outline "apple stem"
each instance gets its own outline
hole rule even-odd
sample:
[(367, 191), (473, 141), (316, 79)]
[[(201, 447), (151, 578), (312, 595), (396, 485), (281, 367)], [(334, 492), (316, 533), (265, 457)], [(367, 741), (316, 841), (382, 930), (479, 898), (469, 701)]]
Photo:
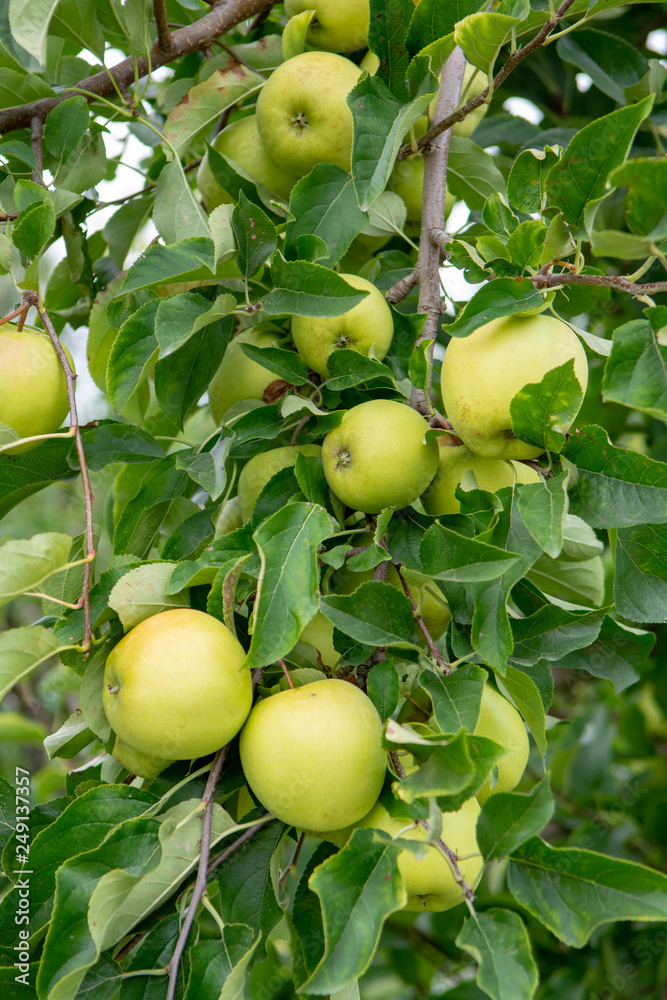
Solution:
[(294, 685), (288, 669), (283, 659), (279, 659), (279, 663), (281, 667), (282, 671), (286, 678), (290, 688), (293, 690), (294, 689)]
[(452, 672), (451, 667), (445, 660), (436, 645), (422, 617), (418, 612), (417, 606), (413, 596), (400, 570), (400, 564), (394, 564), (397, 573), (403, 589), (410, 601), (415, 619), (425, 637), (431, 655), (446, 676)]
[(0, 320), (0, 327), (9, 322), (17, 316), (21, 315), (22, 319), (24, 320), (29, 308), (30, 304), (24, 301), (19, 307)]
[(389, 752), (390, 758), (399, 779), (402, 779), (406, 777), (406, 773), (399, 759), (397, 751), (393, 750)]

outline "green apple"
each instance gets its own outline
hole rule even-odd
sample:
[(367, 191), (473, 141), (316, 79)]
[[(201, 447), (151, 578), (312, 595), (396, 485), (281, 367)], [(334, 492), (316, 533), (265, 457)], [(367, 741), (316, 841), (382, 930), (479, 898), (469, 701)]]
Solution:
[(509, 753), (500, 758), (495, 766), (497, 770), (497, 782), (492, 787), (492, 775), (489, 775), (476, 797), (481, 805), (495, 792), (510, 791), (518, 784), (524, 772), (529, 757), (529, 742), (524, 723), (519, 713), (509, 701), (487, 683), (483, 687), (479, 716), (473, 732), (477, 735), (488, 738), (505, 747)]
[(442, 397), (445, 409), (458, 437), (477, 455), (489, 458), (522, 460), (538, 458), (543, 449), (516, 439), (511, 428), (510, 405), (514, 396), (527, 384), (540, 382), (548, 371), (573, 359), (575, 375), (584, 392), (587, 386), (588, 370), (586, 354), (578, 338), (565, 323), (554, 317), (539, 314), (531, 316), (514, 315), (490, 321), (465, 338), (452, 338), (446, 349), (441, 376)]
[(298, 454), (317, 457), (321, 457), (321, 445), (301, 445), (279, 447), (253, 456), (244, 467), (239, 477), (238, 488), (238, 494), (241, 516), (244, 522), (250, 520), (259, 495), (273, 476), (282, 469), (295, 465)]
[(303, 628), (298, 641), (308, 643), (319, 653), (323, 665), (332, 670), (337, 667), (342, 656), (335, 648), (333, 642), (333, 626), (324, 616), (321, 612), (317, 612), (313, 619)]
[[(417, 155), (408, 159), (396, 162), (393, 169), (388, 182), (388, 189), (397, 194), (406, 205), (408, 225), (414, 226), (421, 223), (424, 170), (424, 161), (421, 155)], [(456, 199), (447, 188), (445, 198), (445, 204), (444, 219), (448, 218)]]
[[(398, 855), (398, 866), (408, 898), (404, 910), (420, 912), (442, 912), (465, 900), (447, 859), (436, 846), (427, 846), (425, 858), (417, 858), (409, 848)], [(476, 826), (481, 807), (474, 797), (467, 800), (458, 811), (443, 813), (441, 839), (457, 856), (457, 865), (467, 884), (474, 889), (480, 881), (484, 865), (477, 841)], [(322, 838), (338, 844), (346, 842), (354, 828), (371, 828), (383, 831), (395, 837), (402, 832), (402, 839), (424, 842), (429, 832), (420, 825), (410, 826), (410, 820), (392, 817), (378, 801), (371, 811), (351, 829), (322, 834)]]
[(227, 347), (222, 361), (209, 386), (208, 393), (213, 418), (218, 425), (227, 411), (234, 403), (247, 399), (255, 399), (262, 400), (266, 389), (277, 378), (275, 374), (245, 355), (240, 345), (244, 343), (262, 348), (275, 346), (277, 338), (275, 332), (251, 329), (238, 334)]
[(442, 435), (438, 440), (440, 457), (438, 471), (435, 477), (420, 499), (430, 515), (455, 514), (460, 511), (460, 503), (455, 494), (456, 488), (468, 471), (472, 473), (480, 489), (494, 493), (504, 487), (514, 486), (515, 479), (519, 484), (536, 483), (542, 480), (537, 471), (520, 462), (482, 457), (473, 453), (464, 445), (451, 445), (449, 435)]
[(438, 469), (438, 447), (435, 440), (424, 441), (429, 426), (425, 419), (407, 404), (383, 399), (375, 399), (357, 405), (345, 413), (339, 426), (324, 438), (322, 457), (325, 476), (332, 491), (342, 502), (353, 509), (367, 513), (378, 513), (385, 507), (404, 507), (412, 503), (426, 488)]
[(142, 753), (127, 745), (117, 735), (113, 747), (113, 757), (127, 770), (132, 774), (140, 776), (153, 781), (160, 773), (174, 761), (159, 755)]
[(351, 52), (364, 48), (367, 42), (370, 14), (369, 0), (284, 0), (285, 15), (290, 18), (306, 10), (316, 11), (306, 35), (307, 44), (317, 49), (336, 53)]
[(386, 767), (386, 754), (381, 745), (382, 722), (370, 699), (352, 683), (336, 679), (325, 679), (272, 695), (255, 705), (241, 733), (240, 742), (240, 760), (248, 785), (266, 809), (284, 822), (300, 829), (321, 830), (337, 829), (355, 822), (367, 813), (376, 801), (382, 788)]
[[(52, 433), (59, 428), (69, 409), (66, 379), (51, 341), (45, 333), (26, 327), (19, 333), (16, 324), (6, 323), (0, 329), (0, 422), (10, 427), (22, 438)], [(16, 455), (36, 448), (41, 442), (32, 442), (7, 449), (2, 455)], [(74, 365), (71, 356), (65, 346), (65, 352), (73, 371)]]
[(210, 615), (191, 609), (173, 609), (156, 614), (132, 628), (114, 648), (107, 659), (103, 687), (103, 704), (109, 722), (121, 742), (132, 751), (151, 758), (188, 759), (206, 755), (218, 750), (240, 730), (251, 708), (252, 690), (250, 671), (244, 668), (245, 650), (226, 626)]
[(256, 109), (258, 133), (269, 154), (282, 169), (300, 177), (310, 172), (317, 163), (327, 162), (350, 171), (353, 125), (352, 114), (345, 100), (360, 76), (359, 67), (343, 57), (329, 52), (305, 52), (289, 59), (277, 68), (260, 91)]
[[(215, 149), (241, 168), (243, 172), (266, 187), (269, 191), (284, 200), (288, 200), (292, 188), (295, 182), (294, 176), (284, 171), (271, 159), (259, 138), (255, 115), (251, 115), (234, 122), (217, 135), (212, 144)], [(197, 175), (197, 186), (206, 210), (210, 212), (221, 204), (235, 201), (216, 180), (209, 164), (208, 151), (202, 159)]]
[(368, 292), (367, 296), (353, 308), (338, 316), (329, 318), (294, 316), (292, 320), (291, 331), (297, 351), (311, 369), (323, 377), (327, 377), (327, 360), (335, 350), (350, 349), (367, 356), (373, 347), (376, 359), (383, 360), (393, 340), (394, 326), (391, 310), (382, 293), (370, 282), (356, 275), (344, 273), (339, 276), (354, 288)]

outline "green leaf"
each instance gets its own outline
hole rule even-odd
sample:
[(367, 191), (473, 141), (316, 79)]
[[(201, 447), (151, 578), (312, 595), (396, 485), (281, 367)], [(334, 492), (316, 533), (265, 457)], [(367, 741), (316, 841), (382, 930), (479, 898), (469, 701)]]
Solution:
[(51, 18), (59, 0), (36, 0), (36, 3), (31, 0), (11, 0), (9, 7), (9, 24), (13, 38), (24, 49), (37, 59), (40, 64), (44, 64), (46, 60), (46, 40)]
[(317, 550), (322, 541), (332, 532), (332, 519), (322, 507), (305, 503), (294, 503), (286, 506), (261, 524), (252, 535), (260, 555), (261, 569), (253, 616), (253, 632), (246, 662), (246, 667), (253, 668), (275, 662), (292, 649), (302, 630), (318, 610), (317, 595), (319, 576), (317, 565)]
[(0, 108), (9, 108), (39, 100), (43, 98), (56, 97), (55, 93), (42, 78), (32, 73), (19, 72), (9, 69), (3, 69), (0, 81)]
[(464, 801), (478, 791), (495, 761), (505, 754), (504, 748), (481, 737), (469, 737), (462, 731), (448, 745), (435, 747), (424, 764), (404, 778), (395, 787), (396, 794), (404, 803), (411, 804), (420, 799), (438, 795), (441, 809), (446, 806), (449, 811), (458, 809)]
[(383, 723), (391, 716), (397, 707), (399, 695), (399, 680), (397, 672), (391, 660), (385, 660), (373, 665), (367, 676), (367, 693), (374, 705)]
[(293, 956), (293, 978), (296, 986), (300, 987), (317, 966), (324, 952), (324, 933), (320, 903), (318, 897), (309, 887), (309, 880), (314, 870), (336, 850), (332, 844), (323, 841), (315, 850), (308, 861), (295, 892), (292, 909), (292, 921), (295, 932), (295, 944)]
[(526, 927), (518, 914), (510, 910), (493, 907), (481, 913), (475, 912), (466, 920), (456, 939), (456, 944), (478, 961), (477, 984), (493, 1000), (532, 1000), (539, 983), (539, 976)]
[(327, 253), (321, 263), (331, 267), (340, 260), (352, 241), (362, 230), (367, 223), (366, 215), (360, 210), (350, 174), (331, 164), (323, 163), (315, 166), (311, 173), (297, 181), (290, 195), (290, 212), (294, 219), (287, 226), (285, 244), (285, 255), (291, 259), (300, 256), (297, 249), (299, 237), (313, 235), (322, 239), (327, 247)]
[(236, 306), (236, 300), (232, 294), (221, 294), (212, 302), (204, 296), (194, 292), (187, 292), (169, 296), (159, 303), (155, 321), (155, 333), (160, 350), (160, 359), (165, 358), (179, 349), (195, 334), (209, 325), (227, 317)]
[(52, 236), (55, 226), (55, 212), (50, 199), (39, 202), (34, 202), (21, 212), (15, 224), (12, 236), (15, 246), (29, 258), (37, 258)]
[(58, 572), (68, 561), (73, 540), (71, 536), (52, 532), (36, 534), (29, 539), (6, 542), (0, 549), (0, 607), (16, 596), (38, 588), (41, 583), (53, 574)]
[(233, 316), (226, 316), (222, 320), (211, 323), (196, 331), (178, 350), (159, 360), (156, 365), (154, 382), (156, 396), (162, 410), (180, 427), (206, 390), (211, 378), (211, 373), (217, 371), (222, 360), (236, 321)]
[(266, 368), (291, 385), (304, 385), (308, 383), (308, 370), (307, 366), (300, 356), (294, 351), (271, 347), (261, 348), (252, 344), (238, 343), (243, 353), (253, 361)]
[(298, 453), (294, 468), (294, 473), (302, 493), (308, 501), (326, 508), (328, 496), (328, 488), (320, 456)]
[(319, 866), (310, 878), (310, 887), (320, 897), (325, 935), (325, 952), (318, 966), (302, 988), (308, 993), (319, 995), (329, 994), (351, 983), (365, 971), (375, 954), (383, 924), (387, 917), (405, 904), (407, 898), (397, 866), (397, 858), (401, 848), (386, 835), (374, 830), (357, 829), (342, 850)]
[(232, 565), (241, 557), (249, 554), (254, 551), (250, 526), (246, 526), (217, 539), (207, 546), (198, 558), (180, 563), (174, 570), (166, 591), (168, 594), (177, 593), (187, 587), (207, 583), (212, 583), (219, 571), (228, 564)]
[(378, 581), (362, 583), (351, 595), (331, 594), (320, 598), (320, 609), (336, 628), (357, 641), (370, 646), (415, 645), (414, 619), (410, 600), (391, 585)]
[(555, 805), (550, 789), (549, 777), (548, 775), (528, 793), (506, 792), (497, 792), (489, 797), (483, 806), (477, 825), (477, 835), (480, 849), (486, 861), (500, 859), (512, 853), (528, 839), (540, 833), (548, 823), (553, 813)]
[(565, 444), (567, 430), (576, 416), (583, 400), (584, 391), (574, 372), (574, 360), (571, 358), (563, 364), (548, 371), (539, 383), (528, 383), (511, 399), (510, 408), (513, 434), (520, 439), (552, 452), (560, 452)]
[(223, 428), (220, 436), (209, 451), (204, 451), (198, 454), (185, 453), (176, 457), (176, 468), (184, 469), (193, 480), (201, 485), (208, 493), (212, 500), (216, 500), (222, 495), (227, 481), (225, 465), (234, 436), (227, 428)]
[(646, 623), (655, 623), (667, 621), (667, 585), (664, 568), (667, 557), (667, 530), (663, 524), (638, 524), (633, 526), (621, 528), (618, 533), (616, 547), (616, 569), (614, 581), (614, 596), (618, 613), (632, 621)]
[(505, 180), (490, 154), (480, 148), (469, 138), (453, 135), (450, 141), (450, 149), (448, 161), (447, 188), (458, 198), (463, 199), (472, 210), (481, 210), (488, 198), (497, 193), (505, 194), (506, 190)]
[(384, 190), (405, 135), (427, 107), (438, 91), (438, 82), (430, 68), (430, 61), (422, 57), (420, 78), (416, 81), (409, 105), (395, 97), (381, 78), (363, 75), (348, 96), (347, 102), (352, 112), (354, 127), (352, 154), (352, 177), (359, 205), (362, 211), (366, 211)]
[(75, 479), (76, 475), (66, 459), (73, 440), (63, 435), (61, 439), (46, 440), (38, 448), (16, 456), (0, 455), (0, 518), (31, 494), (37, 492), (56, 480)]
[(497, 278), (480, 288), (466, 304), (453, 323), (448, 324), (446, 328), (450, 336), (465, 337), (472, 333), (479, 327), (497, 318), (522, 312), (532, 308), (538, 308), (543, 302), (543, 297), (530, 283), (518, 281), (511, 278)]
[[(90, 471), (100, 471), (115, 462), (137, 463), (164, 458), (164, 451), (160, 444), (146, 431), (134, 425), (120, 423), (112, 421), (100, 421), (82, 430), (82, 437), (87, 463)], [(79, 472), (79, 463), (75, 445), (72, 443), (68, 457), (71, 468)]]
[(120, 288), (117, 292), (117, 296), (170, 281), (200, 280), (214, 277), (214, 246), (211, 239), (197, 237), (182, 240), (166, 247), (158, 243), (148, 247), (144, 253), (130, 268)]
[(562, 454), (577, 468), (576, 484), (571, 488), (571, 510), (593, 527), (623, 527), (648, 523), (667, 523), (667, 469), (664, 464), (632, 451), (621, 449), (610, 444), (606, 430), (590, 424), (571, 434)]
[(176, 454), (152, 464), (143, 477), (134, 495), (130, 497), (123, 508), (116, 524), (113, 540), (114, 554), (121, 554), (131, 552), (142, 558), (148, 555), (151, 549), (157, 542), (160, 529), (175, 502), (183, 493), (187, 485), (188, 477), (186, 472), (175, 467)]
[(435, 720), (442, 734), (456, 733), (463, 728), (472, 733), (475, 727), (479, 713), (482, 690), (488, 674), (484, 669), (474, 664), (464, 664), (447, 676), (432, 670), (423, 671), (419, 679), (419, 684), (428, 694), (432, 701)]
[(541, 755), (544, 759), (547, 750), (545, 710), (540, 692), (536, 684), (528, 673), (507, 663), (502, 677), (498, 678), (499, 685), (519, 710), (521, 714), (528, 724)]
[(421, 565), (407, 566), (422, 571), (428, 576), (436, 580), (442, 580), (460, 583), (480, 583), (489, 582), (502, 576), (520, 557), (516, 554), (478, 540), (462, 536), (451, 529), (439, 524), (434, 524), (426, 532), (420, 545)]
[(64, 100), (52, 110), (46, 119), (43, 130), (43, 136), (44, 144), (49, 153), (58, 161), (58, 165), (68, 158), (81, 141), (88, 130), (90, 118), (87, 102), (82, 95)]
[(620, 36), (589, 28), (580, 28), (576, 33), (567, 35), (557, 41), (557, 53), (563, 61), (574, 65), (589, 76), (596, 87), (621, 105), (626, 103), (624, 89), (637, 84), (648, 70), (648, 63), (635, 46)]
[(627, 187), (627, 208), (625, 214), (625, 220), (632, 233), (662, 237), (666, 236), (665, 227), (665, 206), (667, 202), (667, 164), (663, 158), (638, 158), (627, 161), (610, 175), (610, 183), (617, 187)]
[(519, 489), (518, 510), (525, 525), (532, 537), (549, 556), (556, 558), (562, 549), (564, 522), (568, 507), (567, 484), (567, 473), (562, 473), (539, 484), (526, 484)]
[[(655, 636), (650, 632), (643, 632), (625, 627), (606, 615), (597, 638), (586, 650), (585, 658), (577, 652), (568, 655), (560, 660), (558, 664), (559, 668), (584, 670), (596, 677), (610, 680), (614, 685), (616, 692), (620, 693), (639, 679), (641, 669), (645, 666), (655, 641)], [(632, 608), (636, 612), (636, 602)]]
[(528, 617), (513, 620), (512, 627), (515, 642), (513, 656), (519, 663), (534, 664), (540, 659), (547, 659), (551, 662), (557, 661), (562, 657), (576, 650), (585, 648), (597, 639), (605, 614), (604, 610), (586, 611), (570, 611), (548, 603)]
[(614, 329), (612, 352), (606, 363), (602, 384), (603, 401), (618, 403), (644, 412), (667, 423), (667, 340), (664, 335), (667, 330), (667, 310), (664, 306), (645, 310), (648, 320), (633, 320)]
[(86, 192), (104, 179), (108, 168), (105, 144), (101, 133), (93, 134), (87, 133), (80, 141), (76, 147), (59, 168), (55, 179), (58, 187), (79, 194)]
[(238, 244), (238, 266), (247, 281), (256, 274), (276, 248), (277, 242), (277, 230), (266, 214), (259, 207), (248, 200), (241, 190), (232, 217), (232, 227)]
[(0, 852), (2, 852), (7, 841), (14, 831), (16, 824), (16, 794), (15, 789), (4, 777), (0, 776)]
[(222, 939), (200, 941), (190, 951), (191, 971), (184, 1000), (239, 1000), (244, 994), (245, 974), (260, 939), (259, 935), (254, 936), (251, 928), (244, 924), (225, 924), (222, 931)]
[(508, 872), (509, 888), (515, 900), (566, 944), (578, 948), (583, 947), (597, 928), (613, 921), (632, 920), (664, 922), (667, 918), (667, 876), (633, 862), (610, 857), (591, 851), (572, 848), (553, 848), (535, 836), (511, 854)]
[(411, 391), (407, 385), (399, 387), (390, 368), (376, 359), (368, 357), (350, 349), (341, 348), (333, 351), (327, 360), (327, 369), (329, 376), (325, 384), (330, 391), (338, 392), (363, 384), (377, 388), (383, 386), (400, 392), (407, 397)]
[(211, 233), (206, 214), (189, 184), (180, 161), (177, 158), (162, 168), (156, 187), (153, 220), (158, 231), (165, 244), (171, 244), (189, 239), (210, 237)]
[(156, 314), (160, 303), (159, 299), (152, 299), (127, 318), (120, 328), (111, 348), (107, 365), (107, 389), (109, 397), (115, 409), (120, 412), (140, 385), (145, 381), (158, 358), (158, 347), (155, 331)]
[(528, 268), (537, 268), (540, 264), (542, 252), (547, 231), (547, 227), (543, 222), (535, 220), (526, 220), (519, 225), (510, 235), (507, 242), (507, 248), (511, 255), (511, 261), (524, 273)]
[(368, 45), (369, 49), (378, 57), (379, 63), (377, 74), (393, 95), (400, 100), (405, 100), (408, 96), (406, 84), (407, 73), (410, 57), (406, 44), (406, 37), (414, 11), (412, 0), (371, 0)]
[(274, 287), (262, 300), (262, 308), (269, 315), (292, 314), (317, 317), (334, 317), (348, 311), (364, 299), (368, 293), (353, 289), (340, 275), (318, 264), (302, 261), (287, 262), (278, 252), (273, 258), (271, 271)]
[[(166, 968), (174, 950), (181, 928), (181, 923), (178, 913), (173, 910), (155, 923), (131, 952), (129, 964), (125, 971), (136, 972), (140, 970)], [(161, 981), (140, 976), (133, 976), (123, 980), (118, 1000), (153, 1000), (152, 987), (147, 985)], [(197, 937), (197, 925), (195, 922), (188, 937), (177, 980), (176, 995), (181, 997), (187, 983), (190, 970), (190, 949), (195, 945)], [(88, 977), (95, 971), (99, 963), (90, 970), (82, 984), (77, 995), (82, 994)], [(114, 1000), (114, 995), (103, 1000)], [(84, 1000), (88, 1000), (87, 996), (83, 994)]]
[(4, 698), (13, 687), (39, 665), (64, 647), (54, 635), (41, 626), (31, 626), (7, 629), (0, 637), (0, 700)]
[(560, 210), (566, 222), (575, 227), (577, 236), (589, 235), (593, 225), (594, 212), (590, 211), (585, 217), (585, 211), (589, 206), (593, 207), (607, 194), (606, 183), (609, 175), (613, 169), (623, 163), (630, 149), (638, 128), (651, 111), (654, 97), (649, 97), (634, 105), (622, 108), (596, 119), (578, 131), (568, 144), (559, 161), (550, 171), (547, 182), (549, 206)]
[(455, 43), (464, 51), (467, 61), (485, 73), (491, 72), (501, 48), (510, 37), (513, 29), (531, 12), (528, 0), (520, 0), (512, 5), (513, 16), (503, 13), (486, 11), (470, 14), (455, 25), (454, 32)]
[(108, 598), (108, 605), (117, 613), (126, 632), (151, 616), (171, 608), (188, 607), (187, 595), (182, 593), (167, 595), (166, 588), (174, 568), (175, 563), (157, 562), (133, 568), (123, 575), (114, 586)]
[(163, 130), (163, 146), (167, 156), (180, 156), (198, 134), (218, 120), (223, 111), (260, 89), (266, 79), (235, 61), (231, 68), (215, 70), (204, 82), (191, 88), (180, 103), (169, 114)]
[(254, 960), (261, 960), (266, 954), (266, 937), (270, 931), (283, 917), (283, 912), (276, 897), (275, 878), (277, 874), (277, 851), (286, 831), (285, 824), (275, 821), (266, 824), (248, 841), (235, 850), (228, 859), (215, 870), (220, 892), (220, 910), (224, 921), (230, 923), (243, 923), (251, 928), (253, 935), (263, 934), (254, 956)]
[(479, 8), (478, 0), (454, 0), (450, 3), (444, 4), (438, 0), (420, 0), (419, 4), (414, 11), (411, 18), (407, 42), (410, 52), (414, 54), (438, 41), (453, 32), (456, 24), (469, 15), (476, 12)]
[(553, 147), (547, 145), (543, 150), (529, 149), (520, 152), (514, 161), (508, 178), (507, 187), (510, 204), (519, 211), (528, 214), (541, 211), (545, 205), (547, 178), (552, 166), (557, 162), (559, 157)]

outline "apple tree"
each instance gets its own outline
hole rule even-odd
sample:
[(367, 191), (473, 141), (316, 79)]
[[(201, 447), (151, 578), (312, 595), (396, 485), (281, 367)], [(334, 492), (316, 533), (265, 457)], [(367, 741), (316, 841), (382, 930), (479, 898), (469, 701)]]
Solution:
[[(289, 0), (6, 0), (0, 49), (0, 332), (0, 762), (1, 889), (0, 976), (3, 998), (107, 1000), (325, 997), (577, 1000), (664, 996), (667, 982), (667, 692), (664, 629), (667, 618), (667, 72), (663, 4), (613, 0)], [(124, 714), (112, 698), (137, 676), (146, 685)], [(240, 661), (245, 702), (215, 677)], [(204, 655), (204, 631), (225, 638)]]

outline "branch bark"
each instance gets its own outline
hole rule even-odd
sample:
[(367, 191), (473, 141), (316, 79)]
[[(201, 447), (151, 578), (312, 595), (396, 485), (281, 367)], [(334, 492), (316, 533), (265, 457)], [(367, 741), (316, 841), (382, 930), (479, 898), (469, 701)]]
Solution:
[(217, 4), (198, 21), (171, 34), (171, 48), (168, 53), (160, 47), (159, 38), (154, 44), (150, 53), (150, 61), (145, 57), (129, 57), (110, 69), (96, 74), (65, 90), (60, 98), (45, 98), (35, 102), (0, 111), (0, 135), (30, 125), (34, 116), (38, 115), (42, 121), (63, 100), (87, 91), (86, 98), (90, 103), (96, 96), (107, 97), (116, 93), (112, 77), (121, 92), (134, 82), (136, 73), (139, 78), (179, 57), (207, 47), (216, 38), (242, 21), (262, 12), (271, 5), (269, 0), (229, 0), (229, 2)]
[(537, 274), (524, 276), (528, 280), (534, 283), (537, 289), (549, 289), (571, 284), (588, 285), (606, 287), (625, 292), (634, 296), (652, 295), (667, 292), (667, 281), (638, 284), (623, 276), (593, 275), (564, 273), (550, 274), (539, 272)]
[(157, 44), (161, 51), (167, 55), (171, 55), (172, 47), (172, 39), (169, 27), (168, 16), (166, 6), (166, 0), (154, 0), (153, 5), (154, 14), (157, 30)]
[[(563, 0), (555, 15), (546, 22), (536, 36), (522, 48), (514, 52), (493, 79), (493, 93), (500, 86), (509, 75), (525, 58), (542, 45), (573, 4), (575, 0)], [(492, 93), (488, 85), (482, 93), (469, 101), (458, 110), (450, 110), (447, 116), (441, 119), (435, 116), (436, 124), (417, 141), (417, 146), (422, 149), (428, 148), (442, 133), (449, 129), (455, 124), (463, 120), (478, 107), (489, 100)], [(397, 154), (398, 161), (406, 158), (415, 151), (411, 144), (404, 144)]]

